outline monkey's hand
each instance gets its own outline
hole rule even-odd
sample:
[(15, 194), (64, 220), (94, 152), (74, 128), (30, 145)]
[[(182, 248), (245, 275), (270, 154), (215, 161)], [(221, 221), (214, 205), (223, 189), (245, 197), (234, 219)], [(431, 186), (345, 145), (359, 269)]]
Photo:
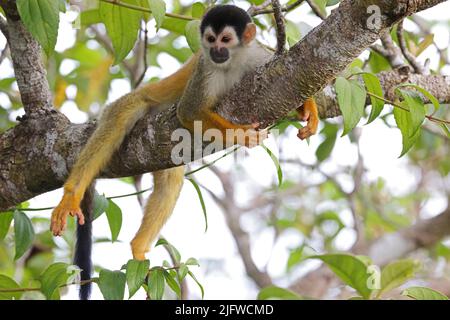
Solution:
[(302, 140), (306, 139), (313, 135), (317, 132), (319, 121), (317, 106), (313, 98), (308, 98), (305, 102), (302, 107), (297, 109), (298, 115), (299, 120), (303, 121), (307, 121), (307, 125), (300, 129), (297, 136)]
[(51, 218), (51, 226), (50, 228), (54, 236), (61, 236), (66, 227), (67, 223), (67, 216), (69, 215), (73, 217), (76, 216), (78, 217), (78, 221), (80, 225), (84, 225), (84, 216), (79, 206), (80, 202), (72, 193), (65, 193), (62, 200), (57, 207), (53, 210)]
[(267, 129), (259, 130), (258, 131), (259, 123), (254, 123), (256, 124), (240, 126), (242, 130), (243, 128), (244, 133), (242, 134), (241, 135), (239, 131), (236, 135), (237, 143), (246, 147), (251, 148), (255, 147), (259, 145), (267, 138), (269, 133)]
[(218, 114), (214, 112), (205, 112), (202, 118), (203, 120), (203, 129), (205, 130), (213, 128), (221, 130), (222, 133), (227, 145), (230, 143), (234, 144), (238, 144), (250, 148), (257, 146), (263, 142), (268, 136), (268, 130), (258, 130), (260, 124), (256, 123), (247, 125), (235, 124), (229, 121), (222, 117)]

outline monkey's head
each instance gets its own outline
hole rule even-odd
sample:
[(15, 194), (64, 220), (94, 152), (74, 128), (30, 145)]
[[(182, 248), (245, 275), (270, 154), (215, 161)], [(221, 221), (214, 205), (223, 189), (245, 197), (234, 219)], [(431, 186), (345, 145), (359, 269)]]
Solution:
[(200, 27), (202, 44), (205, 55), (217, 66), (224, 67), (232, 63), (234, 57), (248, 48), (250, 43), (254, 40), (256, 33), (256, 28), (246, 11), (233, 5), (218, 5), (207, 11), (202, 20)]

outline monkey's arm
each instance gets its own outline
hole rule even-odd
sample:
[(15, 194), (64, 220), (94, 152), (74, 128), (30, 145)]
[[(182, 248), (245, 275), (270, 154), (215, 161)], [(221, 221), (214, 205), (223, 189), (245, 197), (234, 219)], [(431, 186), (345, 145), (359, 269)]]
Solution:
[(198, 60), (198, 54), (190, 59), (187, 64), (172, 75), (158, 82), (148, 84), (124, 96), (105, 109), (96, 129), (81, 152), (64, 186), (64, 195), (60, 203), (53, 211), (51, 221), (51, 229), (54, 235), (61, 235), (65, 228), (67, 216), (69, 215), (78, 217), (80, 224), (84, 224), (84, 217), (80, 208), (80, 203), (87, 187), (98, 174), (107, 164), (114, 152), (118, 149), (126, 135), (149, 108), (174, 102), (181, 96)]

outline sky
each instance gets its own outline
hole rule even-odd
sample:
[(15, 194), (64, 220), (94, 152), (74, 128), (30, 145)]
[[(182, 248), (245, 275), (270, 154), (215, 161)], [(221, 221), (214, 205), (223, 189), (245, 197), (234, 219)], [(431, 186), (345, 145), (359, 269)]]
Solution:
[[(191, 268), (205, 288), (205, 299), (255, 299), (258, 290), (246, 276), (243, 266), (220, 209), (208, 195), (204, 193), (208, 216), (208, 229), (206, 233), (201, 206), (193, 186), (187, 182), (184, 186), (174, 213), (162, 231), (162, 235), (177, 247), (182, 254), (183, 261), (192, 256), (200, 260), (201, 268)], [(360, 122), (361, 134), (361, 150), (368, 172), (369, 181), (374, 181), (381, 177), (386, 180), (394, 195), (401, 195), (408, 191), (417, 178), (408, 166), (406, 158), (398, 158), (401, 148), (401, 136), (399, 130), (387, 128), (380, 120), (363, 127), (364, 120)], [(104, 268), (119, 269), (131, 256), (129, 244), (140, 224), (141, 209), (135, 197), (115, 200), (123, 212), (123, 224), (118, 243), (96, 243), (93, 252), (94, 263)], [(273, 250), (266, 250), (273, 245), (273, 233), (268, 230), (261, 231), (260, 226), (251, 219), (242, 219), (243, 228), (252, 234), (253, 256), (258, 266), (264, 267), (269, 259), (268, 271), (275, 280), (284, 275), (289, 248), (298, 246), (302, 239), (298, 233), (287, 233), (278, 240)], [(246, 170), (256, 190), (273, 185), (277, 178), (274, 165), (263, 149), (258, 147), (249, 151), (248, 157), (241, 164)], [(311, 137), (309, 145), (297, 139), (295, 130), (289, 130), (289, 137), (281, 142), (284, 158), (301, 158), (303, 162), (314, 163), (314, 153), (322, 138), (318, 136)], [(356, 150), (347, 137), (338, 138), (332, 157), (323, 165), (326, 172), (332, 172), (338, 166), (353, 165), (356, 161)], [(448, 15), (450, 3), (445, 3), (418, 14), (424, 18), (443, 21), (442, 25), (433, 27), (437, 44), (442, 47), (448, 46), (450, 38), (448, 27)], [(136, 191), (131, 185), (115, 180), (97, 180), (97, 192), (110, 196)], [(62, 15), (57, 50), (62, 51), (75, 43), (75, 33), (69, 22), (72, 18)], [(145, 77), (165, 76), (177, 70), (179, 63), (172, 58), (163, 54), (158, 58), (162, 68), (150, 67)], [(30, 199), (30, 207), (45, 207), (55, 205), (62, 195), (61, 189)], [(287, 16), (297, 22), (301, 29), (305, 29), (305, 23), (314, 26), (321, 22), (316, 16), (305, 14), (304, 4)], [(87, 120), (87, 116), (76, 108), (74, 103), (68, 102), (60, 109), (72, 122), (81, 123)], [(433, 216), (445, 207), (445, 198), (438, 191), (425, 208), (426, 216)], [(108, 99), (111, 102), (130, 91), (130, 84), (124, 80), (114, 80)], [(219, 194), (223, 192), (217, 180), (207, 170), (195, 176), (200, 182)], [(105, 214), (94, 222), (94, 233), (97, 238), (111, 237)], [(338, 247), (348, 249), (355, 237), (349, 227), (336, 239)], [(148, 255), (152, 265), (159, 265), (168, 256), (163, 249), (157, 247)], [(11, 64), (4, 61), (0, 66), (0, 79), (14, 75)], [(431, 58), (431, 67), (435, 66), (438, 60), (435, 49), (429, 48), (421, 55), (421, 59)], [(231, 158), (220, 160), (218, 168), (230, 169), (235, 166)], [(189, 281), (190, 298), (200, 298), (200, 292), (194, 283)], [(264, 143), (277, 153), (279, 142), (272, 136)], [(239, 199), (244, 202), (252, 196), (245, 188), (240, 188)], [(76, 287), (71, 287), (64, 299), (72, 299), (77, 297)], [(61, 66), (61, 72), (68, 72), (73, 66), (69, 61)], [(143, 181), (144, 188), (151, 186), (151, 176), (146, 174)], [(101, 292), (94, 286), (93, 299), (101, 299)], [(351, 228), (351, 218), (343, 213), (342, 219)], [(150, 22), (149, 36), (156, 36), (154, 24)], [(142, 289), (133, 299), (143, 299), (145, 295)], [(4, 94), (0, 93), (0, 104), (7, 105)], [(406, 23), (405, 28), (411, 31), (414, 27), (413, 23)], [(4, 48), (5, 40), (0, 34), (0, 48)], [(351, 182), (342, 181), (345, 188), (351, 188)], [(51, 211), (37, 213), (49, 218)], [(12, 119), (24, 111), (20, 110), (12, 115)], [(186, 46), (186, 42), (180, 38), (180, 46)], [(63, 241), (56, 239), (57, 243), (64, 247)], [(215, 154), (208, 159), (214, 159), (221, 154)], [(73, 94), (73, 88), (69, 88), (68, 95)], [(305, 268), (311, 268), (318, 264), (313, 263)], [(443, 71), (449, 75), (450, 67)], [(273, 37), (269, 37), (270, 43), (274, 43)], [(236, 3), (244, 7), (241, 2)]]

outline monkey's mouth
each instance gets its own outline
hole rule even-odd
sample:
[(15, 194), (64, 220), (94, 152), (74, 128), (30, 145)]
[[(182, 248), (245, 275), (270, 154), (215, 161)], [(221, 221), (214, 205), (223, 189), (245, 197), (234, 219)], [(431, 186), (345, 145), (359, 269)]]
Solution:
[(227, 61), (228, 59), (228, 57), (221, 57), (216, 56), (214, 57), (215, 56), (211, 57), (213, 61), (214, 62), (218, 64), (221, 64)]

